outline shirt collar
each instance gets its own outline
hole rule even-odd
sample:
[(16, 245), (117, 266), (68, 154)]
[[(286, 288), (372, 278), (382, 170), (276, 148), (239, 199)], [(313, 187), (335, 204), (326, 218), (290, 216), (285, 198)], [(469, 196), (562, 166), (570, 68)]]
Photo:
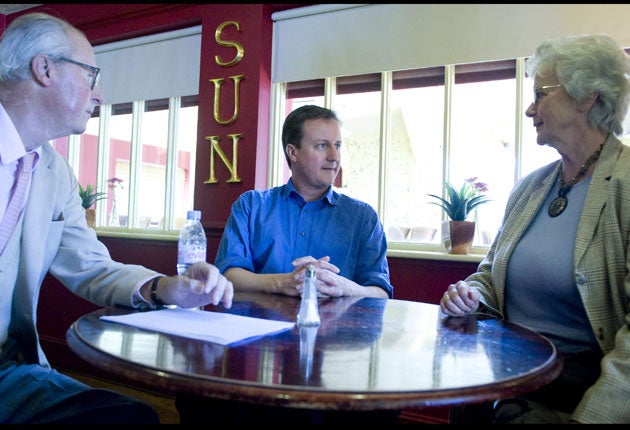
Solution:
[[(334, 205), (338, 204), (339, 197), (338, 193), (334, 191), (332, 186), (329, 186), (327, 191), (318, 201), (325, 199), (329, 204)], [(303, 200), (302, 196), (298, 193), (294, 186), (291, 177), (282, 191), (282, 198), (287, 199), (292, 193), (296, 196), (298, 196)]]
[[(1, 102), (0, 103), (0, 130), (2, 130), (2, 134), (0, 137), (0, 166), (8, 165), (15, 162), (26, 154), (25, 147), (13, 122), (6, 111)], [(34, 161), (34, 167), (41, 155), (41, 147), (38, 147), (35, 151), (37, 155)]]

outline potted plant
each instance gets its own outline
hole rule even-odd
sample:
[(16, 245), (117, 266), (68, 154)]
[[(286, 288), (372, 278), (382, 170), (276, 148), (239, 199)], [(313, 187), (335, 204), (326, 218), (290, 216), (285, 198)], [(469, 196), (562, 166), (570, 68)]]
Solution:
[(467, 254), (470, 250), (474, 236), (475, 230), (475, 221), (467, 221), (467, 219), (476, 207), (491, 200), (482, 194), (488, 190), (487, 184), (477, 181), (477, 177), (473, 177), (465, 180), (463, 185), (459, 190), (452, 186), (447, 180), (444, 184), (447, 196), (443, 197), (432, 194), (427, 195), (438, 200), (429, 203), (440, 206), (445, 212), (450, 220), (442, 223), (442, 240), (448, 252), (455, 254)]
[(84, 189), (80, 183), (79, 186), (79, 194), (81, 198), (83, 207), (86, 211), (86, 220), (89, 226), (95, 228), (95, 210), (93, 207), (96, 202), (103, 199), (107, 198), (107, 193), (103, 192), (98, 192), (96, 188), (89, 184), (88, 183)]

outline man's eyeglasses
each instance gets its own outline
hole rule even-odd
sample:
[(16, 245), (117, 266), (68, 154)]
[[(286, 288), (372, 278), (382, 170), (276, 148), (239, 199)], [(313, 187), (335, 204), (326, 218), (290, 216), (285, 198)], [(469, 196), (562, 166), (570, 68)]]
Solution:
[(542, 97), (548, 95), (550, 91), (545, 91), (547, 90), (562, 87), (561, 83), (555, 85), (549, 85), (536, 88), (534, 88), (534, 102), (532, 102), (536, 105)]
[(90, 65), (72, 60), (65, 57), (59, 57), (58, 60), (77, 65), (91, 72), (92, 76), (91, 89), (93, 90), (98, 83), (100, 79), (101, 73), (100, 74), (101, 69)]

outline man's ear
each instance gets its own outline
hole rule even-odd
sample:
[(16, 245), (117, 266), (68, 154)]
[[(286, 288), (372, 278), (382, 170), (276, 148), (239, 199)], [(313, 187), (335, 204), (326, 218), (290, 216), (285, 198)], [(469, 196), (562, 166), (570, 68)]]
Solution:
[(286, 149), (286, 154), (289, 160), (291, 160), (291, 162), (294, 162), (296, 160), (295, 153), (297, 149), (294, 144), (287, 144)]
[(43, 86), (49, 86), (51, 81), (52, 65), (52, 61), (46, 56), (42, 54), (38, 54), (31, 59), (30, 65), (30, 69), (33, 76), (33, 80), (37, 83)]

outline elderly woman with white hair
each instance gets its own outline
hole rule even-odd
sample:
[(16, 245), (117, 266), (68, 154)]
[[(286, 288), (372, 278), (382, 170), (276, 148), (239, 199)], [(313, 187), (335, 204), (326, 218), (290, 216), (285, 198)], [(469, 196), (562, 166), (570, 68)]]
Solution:
[(527, 75), (534, 78), (534, 99), (526, 111), (537, 131), (537, 144), (556, 148), (561, 158), (536, 170), (516, 184), (508, 201), (502, 225), (488, 253), (476, 272), (448, 287), (441, 301), (441, 310), (452, 318), (475, 312), (489, 312), (542, 334), (553, 342), (564, 359), (564, 369), (556, 380), (523, 398), (502, 400), (487, 404), (453, 408), (451, 422), (536, 423), (630, 423), (630, 262), (628, 258), (630, 227), (630, 149), (619, 140), (628, 106), (630, 62), (627, 55), (614, 40), (604, 35), (582, 35), (553, 39), (540, 44), (526, 64)]

